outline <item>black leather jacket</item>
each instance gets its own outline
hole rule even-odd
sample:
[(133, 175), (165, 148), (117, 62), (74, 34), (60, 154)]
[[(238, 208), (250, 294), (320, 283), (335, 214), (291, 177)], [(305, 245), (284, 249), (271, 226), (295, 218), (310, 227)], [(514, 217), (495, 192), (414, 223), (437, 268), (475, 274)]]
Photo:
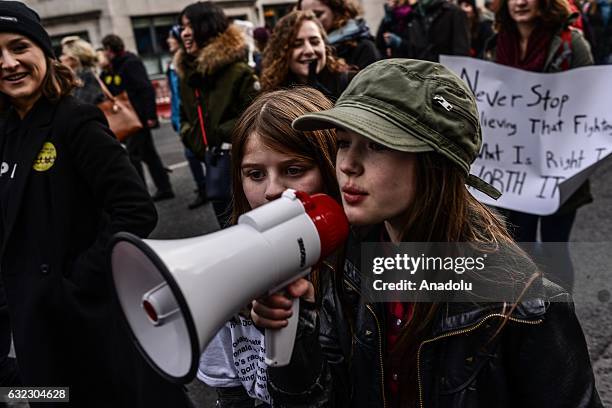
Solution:
[[(521, 303), (513, 312), (508, 322), (493, 341), (489, 341), (504, 317), (498, 305), (443, 304), (430, 335), (421, 345), (418, 354), (418, 373), (419, 407), (601, 407), (583, 333), (575, 314), (570, 296), (559, 287), (545, 280), (545, 299), (534, 299)], [(386, 407), (384, 368), (385, 332), (385, 311), (382, 303), (365, 303), (360, 297), (359, 272), (349, 260), (345, 265), (343, 288), (346, 308), (353, 316), (355, 329), (352, 333), (342, 313), (338, 293), (328, 279), (321, 305), (304, 305), (301, 309), (299, 329), (291, 364), (284, 368), (269, 368), (269, 389), (277, 407)]]

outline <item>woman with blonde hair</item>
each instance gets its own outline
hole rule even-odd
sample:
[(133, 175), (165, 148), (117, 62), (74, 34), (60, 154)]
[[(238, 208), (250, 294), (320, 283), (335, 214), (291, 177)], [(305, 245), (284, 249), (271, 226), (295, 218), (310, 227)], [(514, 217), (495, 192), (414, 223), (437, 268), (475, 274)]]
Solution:
[(313, 87), (332, 99), (336, 100), (348, 84), (352, 75), (348, 65), (342, 60), (336, 58), (331, 48), (327, 43), (327, 38), (325, 30), (313, 12), (296, 10), (280, 19), (275, 28), (264, 52), (263, 67), (261, 78), (262, 90), (267, 91), (298, 85), (307, 85)]
[(79, 85), (75, 88), (73, 95), (80, 101), (91, 104), (98, 104), (105, 98), (96, 76), (95, 69), (98, 61), (97, 54), (91, 44), (77, 36), (70, 36), (62, 39), (62, 54), (60, 57), (60, 61), (72, 69), (78, 77), (80, 81)]

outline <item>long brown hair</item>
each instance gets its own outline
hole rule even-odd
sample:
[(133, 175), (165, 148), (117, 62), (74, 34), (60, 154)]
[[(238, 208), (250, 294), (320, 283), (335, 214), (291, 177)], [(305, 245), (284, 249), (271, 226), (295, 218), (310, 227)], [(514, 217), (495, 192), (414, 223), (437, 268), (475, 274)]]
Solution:
[[(558, 30), (566, 24), (571, 13), (568, 0), (538, 0), (538, 6), (540, 11), (539, 24), (544, 25), (547, 29), (554, 30)], [(501, 0), (496, 3), (495, 24), (495, 28), (497, 32), (516, 30), (516, 24), (510, 15), (508, 8), (508, 0)]]
[[(41, 84), (41, 88), (42, 96), (54, 103), (58, 101), (63, 97), (71, 93), (74, 88), (78, 86), (79, 82), (78, 79), (70, 68), (60, 63), (58, 60), (45, 56), (47, 67), (47, 72)], [(6, 110), (11, 104), (7, 95), (0, 93), (0, 111)]]
[[(316, 24), (324, 41), (327, 42), (327, 36), (323, 27), (312, 11), (304, 11), (296, 10), (281, 18), (277, 23), (263, 53), (261, 84), (264, 91), (274, 90), (286, 85), (290, 73), (289, 64), (293, 44), (302, 25), (306, 21), (311, 21)], [(326, 43), (326, 68), (333, 73), (349, 71), (348, 65), (344, 61), (335, 57), (332, 48)]]
[(74, 88), (79, 84), (78, 79), (70, 68), (62, 64), (57, 60), (47, 57), (47, 73), (42, 85), (43, 96), (52, 102), (56, 102), (64, 96), (70, 94)]
[[(349, 20), (353, 19), (362, 14), (362, 9), (354, 0), (320, 0), (320, 2), (329, 7), (333, 13), (332, 29), (335, 30), (344, 26)], [(297, 7), (298, 10), (302, 10), (302, 0), (298, 0)]]
[[(416, 193), (407, 214), (402, 235), (402, 241), (420, 242), (466, 242), (490, 246), (510, 248), (517, 254), (524, 254), (522, 250), (515, 244), (507, 230), (503, 219), (473, 197), (466, 187), (466, 175), (456, 165), (441, 155), (433, 152), (418, 154), (414, 180)], [(418, 401), (417, 376), (417, 353), (421, 344), (431, 332), (432, 325), (439, 312), (440, 303), (415, 303), (412, 318), (402, 329), (396, 345), (390, 352), (388, 363), (392, 370), (400, 374), (402, 386), (400, 392), (401, 406), (416, 406)], [(506, 318), (500, 325), (499, 332), (512, 311), (502, 307), (500, 312), (506, 314)]]

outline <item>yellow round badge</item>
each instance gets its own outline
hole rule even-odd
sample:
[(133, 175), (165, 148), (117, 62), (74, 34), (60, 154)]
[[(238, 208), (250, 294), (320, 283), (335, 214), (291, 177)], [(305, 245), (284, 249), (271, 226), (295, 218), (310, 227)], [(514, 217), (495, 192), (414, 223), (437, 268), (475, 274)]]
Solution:
[(53, 166), (57, 156), (56, 148), (53, 144), (49, 142), (45, 142), (38, 155), (33, 165), (33, 169), (40, 172), (47, 171)]

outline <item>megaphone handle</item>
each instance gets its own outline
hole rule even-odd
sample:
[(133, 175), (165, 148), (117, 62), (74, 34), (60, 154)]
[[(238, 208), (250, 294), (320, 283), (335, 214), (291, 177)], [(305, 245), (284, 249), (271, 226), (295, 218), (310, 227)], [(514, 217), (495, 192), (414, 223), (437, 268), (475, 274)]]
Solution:
[(299, 317), (299, 298), (294, 298), (292, 306), (292, 315), (288, 320), (288, 325), (281, 329), (265, 329), (265, 342), (266, 354), (265, 361), (266, 365), (280, 367), (288, 365), (291, 359), (295, 341)]

